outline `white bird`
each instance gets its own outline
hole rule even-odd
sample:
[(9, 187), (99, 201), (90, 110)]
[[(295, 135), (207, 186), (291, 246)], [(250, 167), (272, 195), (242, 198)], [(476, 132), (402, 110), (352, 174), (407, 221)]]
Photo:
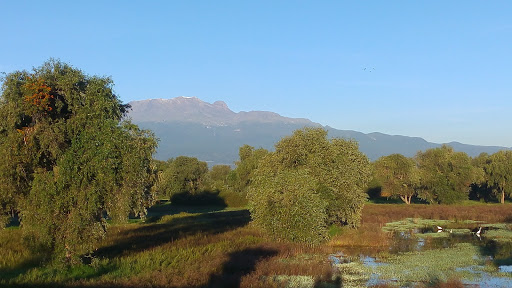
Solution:
[(443, 232), (443, 228), (439, 226), (437, 226), (437, 230), (438, 228), (437, 233)]

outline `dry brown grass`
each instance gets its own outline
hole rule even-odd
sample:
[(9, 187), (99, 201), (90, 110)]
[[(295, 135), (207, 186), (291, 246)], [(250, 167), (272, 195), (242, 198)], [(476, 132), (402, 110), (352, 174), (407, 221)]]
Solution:
[(355, 247), (360, 248), (365, 247), (372, 248), (385, 247), (389, 247), (389, 242), (391, 239), (391, 234), (383, 232), (381, 224), (376, 223), (363, 223), (362, 226), (357, 229), (344, 229), (340, 235), (333, 237), (329, 243), (329, 245), (339, 247)]
[(484, 221), (490, 223), (506, 223), (512, 221), (512, 204), (498, 204), (464, 205), (435, 205), (413, 204), (408, 205), (402, 204), (366, 204), (363, 210), (362, 217), (362, 224), (370, 223), (383, 225), (386, 223), (409, 218), (439, 219), (454, 220), (473, 220)]
[(408, 218), (440, 219), (451, 220), (473, 220), (484, 221), (488, 223), (504, 223), (511, 222), (512, 218), (512, 204), (490, 204), (486, 205), (482, 204), (469, 205), (436, 205), (414, 204), (409, 205), (403, 204), (366, 204), (363, 209), (361, 225), (358, 229), (343, 229), (342, 233), (332, 238), (328, 245), (336, 247), (343, 247), (346, 252), (351, 250), (348, 248), (366, 249), (373, 251), (377, 251), (381, 248), (389, 247), (392, 235), (383, 231), (382, 227), (387, 223)]

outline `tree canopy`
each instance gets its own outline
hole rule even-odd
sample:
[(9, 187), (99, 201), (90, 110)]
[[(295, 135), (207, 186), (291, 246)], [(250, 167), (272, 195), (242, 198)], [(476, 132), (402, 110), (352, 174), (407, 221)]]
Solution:
[(419, 192), (419, 197), (432, 203), (437, 203), (450, 204), (462, 200), (468, 199), (470, 185), (476, 181), (480, 175), (478, 170), (472, 164), (471, 158), (465, 152), (455, 152), (452, 147), (444, 145), (442, 147), (429, 149), (424, 152), (417, 152), (416, 159), (420, 172), (420, 181), (422, 189)]
[(173, 195), (180, 193), (185, 193), (194, 194), (201, 191), (203, 187), (204, 181), (208, 172), (207, 162), (201, 161), (194, 157), (184, 156), (180, 156), (176, 158), (168, 160), (168, 166), (162, 173), (159, 188), (163, 196), (171, 197)]
[(483, 165), (487, 180), (488, 186), (492, 188), (499, 196), (500, 203), (505, 203), (505, 195), (512, 196), (512, 151), (507, 151), (503, 150), (495, 153), (489, 156), (487, 163)]
[(106, 217), (116, 220), (125, 220), (130, 215), (145, 215), (145, 209), (152, 201), (152, 187), (154, 180), (152, 157), (157, 145), (154, 135), (122, 119), (129, 106), (121, 103), (114, 93), (112, 79), (105, 77), (89, 76), (67, 64), (52, 59), (30, 72), (18, 71), (5, 75), (0, 102), (0, 156), (5, 160), (0, 163), (0, 208), (20, 215), (22, 226), (28, 238), (42, 245), (68, 263), (76, 262), (79, 254), (93, 250), (97, 241), (106, 234)]
[(251, 214), (255, 223), (280, 238), (313, 243), (321, 241), (327, 237), (326, 228), (332, 224), (356, 226), (359, 224), (361, 210), (366, 199), (365, 188), (370, 179), (371, 171), (368, 158), (360, 152), (356, 142), (339, 139), (327, 139), (327, 131), (321, 128), (305, 128), (294, 132), (292, 136), (285, 137), (275, 145), (275, 151), (262, 158), (254, 174), (248, 195)]
[(393, 197), (398, 197), (408, 204), (410, 204), (412, 197), (416, 194), (416, 190), (419, 184), (419, 173), (415, 161), (400, 154), (394, 154), (387, 156), (383, 156), (374, 162), (374, 172), (377, 179), (382, 185), (383, 190)]

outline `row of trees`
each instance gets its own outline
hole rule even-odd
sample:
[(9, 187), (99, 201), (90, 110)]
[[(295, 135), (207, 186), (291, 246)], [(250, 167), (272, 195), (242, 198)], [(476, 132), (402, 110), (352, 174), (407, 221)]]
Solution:
[(384, 195), (399, 198), (409, 205), (414, 198), (431, 203), (441, 203), (448, 204), (467, 199), (471, 194), (473, 198), (486, 198), (493, 193), (503, 203), (506, 195), (511, 195), (512, 151), (501, 151), (491, 155), (483, 154), (473, 159), (463, 152), (456, 152), (449, 146), (426, 150), (411, 158), (398, 154), (385, 156), (372, 163), (359, 151), (356, 142), (339, 139), (327, 139), (327, 132), (320, 128), (306, 128), (298, 131), (276, 143), (274, 152), (245, 145), (239, 149), (240, 160), (236, 162), (236, 168), (231, 170), (230, 166), (218, 165), (209, 170), (206, 163), (194, 158), (183, 156), (161, 163), (160, 181), (157, 186), (161, 196), (170, 198), (181, 193), (201, 195), (207, 192), (215, 192), (222, 198), (238, 206), (245, 205), (247, 198), (253, 222), (277, 237), (302, 242), (315, 243), (326, 239), (329, 226), (334, 225), (358, 226), (362, 206), (366, 199), (370, 180), (376, 185), (381, 187)]
[(187, 201), (192, 204), (211, 204), (215, 199), (224, 201), (224, 205), (238, 207), (247, 205), (247, 191), (251, 183), (251, 179), (260, 159), (261, 159), (270, 152), (262, 148), (256, 149), (250, 145), (245, 145), (239, 148), (239, 155), (240, 159), (236, 163), (236, 168), (232, 169), (230, 165), (216, 165), (209, 169), (206, 162), (201, 161), (194, 157), (181, 156), (165, 161), (156, 161), (157, 165), (158, 182), (155, 187), (158, 197), (171, 199), (175, 202), (183, 201)]
[(433, 203), (439, 203), (450, 204), (470, 198), (479, 198), (488, 200), (492, 194), (502, 203), (506, 202), (504, 197), (512, 195), (512, 151), (503, 150), (490, 155), (484, 153), (473, 159), (463, 152), (456, 152), (448, 146), (418, 152), (412, 159), (399, 154), (384, 156), (373, 163), (375, 178), (382, 187), (383, 194), (402, 199), (408, 205), (414, 197)]
[(160, 163), (159, 182), (156, 189), (162, 197), (170, 198), (172, 202), (188, 198), (197, 203), (212, 193), (221, 198), (229, 205), (246, 205), (248, 200), (251, 216), (255, 224), (263, 228), (276, 237), (300, 242), (317, 243), (328, 238), (328, 228), (332, 225), (343, 225), (358, 226), (363, 205), (366, 200), (366, 187), (372, 175), (370, 162), (358, 149), (357, 142), (338, 139), (327, 140), (327, 131), (320, 128), (306, 128), (295, 132), (290, 137), (286, 137), (277, 143), (273, 152), (244, 145), (239, 150), (240, 159), (236, 163), (236, 168), (231, 170), (229, 166), (222, 165), (214, 166), (208, 171), (207, 164), (195, 158), (182, 156)]
[(105, 236), (107, 225), (106, 220), (125, 221), (130, 214), (144, 216), (146, 209), (153, 201), (152, 187), (155, 181), (152, 156), (158, 143), (150, 131), (141, 130), (128, 121), (122, 121), (129, 106), (122, 104), (114, 93), (112, 80), (105, 77), (88, 76), (81, 71), (59, 61), (51, 60), (31, 72), (17, 71), (4, 76), (0, 101), (0, 188), (0, 218), (7, 219), (6, 214), (19, 217), (25, 237), (36, 246), (47, 251), (57, 259), (62, 259), (67, 263), (77, 263), (80, 255), (94, 250), (98, 241)]

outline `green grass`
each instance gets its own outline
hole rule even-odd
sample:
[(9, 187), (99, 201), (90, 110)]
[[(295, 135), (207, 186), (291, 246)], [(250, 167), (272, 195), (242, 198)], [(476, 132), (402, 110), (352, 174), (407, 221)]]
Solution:
[[(407, 218), (403, 220), (386, 223), (382, 230), (389, 232), (398, 232), (409, 231), (415, 229), (429, 228), (435, 230), (437, 226), (443, 227), (444, 231), (443, 233), (436, 233), (434, 234), (447, 235), (451, 229), (452, 232), (460, 233), (464, 231), (470, 232), (470, 230), (463, 228), (454, 228), (463, 226), (474, 227), (481, 225), (483, 225), (483, 221), (467, 220), (445, 220), (433, 219), (411, 218)], [(423, 235), (433, 234), (435, 233), (423, 233)]]
[(271, 238), (249, 225), (250, 215), (246, 209), (226, 209), (220, 210), (216, 207), (188, 207), (163, 204), (150, 211), (152, 218), (147, 221), (136, 220), (122, 225), (110, 225), (109, 235), (102, 244), (85, 263), (65, 269), (50, 262), (45, 262), (41, 255), (34, 254), (20, 241), (22, 231), (18, 229), (3, 229), (0, 239), (0, 286), (55, 287), (232, 287), (267, 287), (278, 286), (285, 283), (305, 283), (316, 282), (328, 285), (332, 280), (329, 275), (330, 268), (321, 249), (292, 243), (270, 241)]
[[(384, 277), (392, 278), (405, 268), (410, 269), (409, 276), (400, 280), (405, 282), (414, 280), (429, 281), (433, 278), (468, 277), (464, 271), (457, 271), (454, 267), (464, 267), (483, 263), (479, 260), (467, 256), (476, 252), (463, 244), (455, 244), (455, 250), (430, 250), (422, 252), (393, 255), (378, 252), (389, 250), (392, 233), (385, 231), (402, 230), (432, 225), (450, 226), (454, 233), (468, 233), (468, 227), (480, 225), (485, 220), (485, 226), (495, 229), (487, 231), (488, 235), (500, 239), (512, 239), (507, 231), (511, 205), (476, 205), (469, 210), (466, 206), (370, 204), (363, 209), (363, 225), (358, 229), (331, 227), (333, 242), (313, 247), (293, 243), (272, 241), (269, 236), (250, 224), (250, 213), (244, 209), (227, 209), (223, 207), (193, 206), (178, 206), (164, 202), (149, 210), (149, 217), (143, 220), (133, 219), (124, 225), (110, 225), (108, 237), (85, 263), (66, 269), (47, 261), (46, 255), (30, 251), (21, 240), (23, 231), (15, 226), (0, 231), (0, 287), (24, 285), (30, 287), (216, 287), (336, 287), (341, 280), (343, 287), (364, 287), (372, 271), (357, 261), (332, 268), (326, 257), (333, 251), (345, 251), (350, 248), (360, 252), (371, 246), (383, 261), (389, 261), (390, 265), (377, 267)], [(492, 265), (481, 266), (493, 273), (497, 269), (493, 265), (511, 262), (507, 247), (483, 247), (496, 250), (498, 255)], [(444, 254), (463, 257), (455, 261), (444, 257), (439, 265), (434, 261)], [(418, 265), (431, 267), (422, 272)], [(435, 270), (449, 271), (439, 276)], [(446, 233), (429, 233), (434, 235)], [(429, 239), (435, 241), (444, 239)]]

